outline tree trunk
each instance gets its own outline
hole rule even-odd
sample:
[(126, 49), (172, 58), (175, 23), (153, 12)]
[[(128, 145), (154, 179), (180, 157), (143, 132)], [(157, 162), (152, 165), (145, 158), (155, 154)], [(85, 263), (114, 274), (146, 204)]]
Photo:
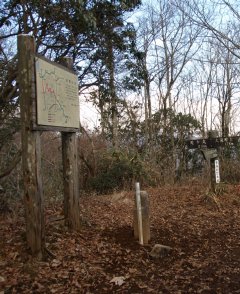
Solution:
[(109, 53), (107, 66), (108, 66), (110, 78), (109, 83), (110, 92), (111, 104), (110, 102), (111, 108), (112, 128), (112, 141), (114, 149), (117, 150), (119, 149), (119, 145), (118, 126), (118, 116), (117, 103), (117, 99), (114, 76), (114, 62), (113, 47), (112, 40), (108, 40), (108, 53)]

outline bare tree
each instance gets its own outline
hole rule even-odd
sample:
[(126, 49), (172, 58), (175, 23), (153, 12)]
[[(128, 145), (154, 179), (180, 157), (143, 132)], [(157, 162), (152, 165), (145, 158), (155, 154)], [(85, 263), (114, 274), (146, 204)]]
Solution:
[[(151, 24), (148, 16), (143, 15), (138, 18), (138, 26), (137, 30), (136, 30), (138, 34), (137, 39), (138, 60), (137, 69), (139, 73), (139, 77), (142, 81), (142, 91), (144, 107), (144, 120), (145, 130), (144, 135), (146, 144), (144, 145), (149, 146), (150, 143), (151, 145), (152, 137), (152, 83), (154, 79), (155, 75), (155, 68), (154, 61), (151, 57), (152, 51), (153, 38)], [(149, 7), (144, 7), (144, 14), (145, 14), (147, 10), (149, 14)]]
[(239, 88), (239, 80), (238, 82), (239, 73), (238, 66), (239, 66), (237, 58), (235, 57), (227, 47), (224, 47), (217, 41), (215, 45), (215, 79), (214, 83), (216, 88), (216, 98), (218, 102), (220, 119), (220, 129), (223, 136), (229, 136), (230, 132), (230, 125), (233, 102), (236, 92)]
[(159, 102), (159, 109), (163, 109), (163, 132), (167, 133), (167, 109), (173, 109), (179, 96), (179, 92), (181, 88), (180, 83), (180, 76), (187, 70), (187, 65), (192, 58), (196, 53), (198, 49), (198, 45), (196, 42), (200, 32), (200, 28), (194, 25), (194, 24), (190, 17), (186, 16), (180, 9), (178, 9), (173, 1), (158, 1), (156, 6), (152, 8), (150, 16), (153, 40), (153, 49), (155, 61), (156, 63), (155, 82), (157, 86)]

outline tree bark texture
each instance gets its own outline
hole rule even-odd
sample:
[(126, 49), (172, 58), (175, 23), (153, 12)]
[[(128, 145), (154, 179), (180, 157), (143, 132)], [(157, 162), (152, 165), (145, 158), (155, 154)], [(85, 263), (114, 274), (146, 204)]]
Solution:
[(109, 53), (107, 65), (109, 70), (109, 86), (111, 101), (111, 106), (112, 126), (112, 140), (113, 146), (116, 151), (119, 149), (119, 145), (118, 126), (118, 118), (117, 101), (117, 97), (115, 85), (114, 68), (114, 56), (112, 40), (108, 40), (108, 53)]

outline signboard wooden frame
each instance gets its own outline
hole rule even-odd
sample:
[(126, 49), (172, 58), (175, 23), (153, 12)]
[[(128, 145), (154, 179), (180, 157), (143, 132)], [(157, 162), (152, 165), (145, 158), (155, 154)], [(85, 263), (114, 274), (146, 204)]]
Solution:
[[(78, 149), (76, 132), (79, 128), (52, 126), (37, 125), (37, 109), (36, 70), (35, 66), (36, 50), (35, 39), (31, 36), (23, 35), (18, 35), (18, 74), (20, 103), (21, 123), (22, 162), (24, 194), (23, 198), (25, 206), (26, 228), (26, 235), (27, 243), (32, 252), (32, 254), (42, 260), (45, 253), (45, 227), (44, 204), (42, 181), (41, 158), (41, 131), (56, 131), (61, 132), (62, 143), (63, 176), (64, 198), (64, 209), (65, 223), (71, 229), (80, 230), (80, 225), (79, 188), (78, 165)], [(66, 67), (65, 71), (68, 72), (72, 67), (72, 59), (67, 57), (62, 61)], [(60, 66), (54, 63), (54, 67)]]

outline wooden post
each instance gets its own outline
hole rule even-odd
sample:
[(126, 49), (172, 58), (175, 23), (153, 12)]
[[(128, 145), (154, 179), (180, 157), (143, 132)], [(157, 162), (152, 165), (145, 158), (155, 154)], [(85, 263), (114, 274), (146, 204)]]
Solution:
[(140, 189), (140, 185), (137, 181), (136, 186), (136, 202), (135, 200), (136, 206), (137, 218), (138, 228), (139, 242), (142, 246), (143, 244), (143, 228), (142, 211), (141, 196)]
[(211, 183), (211, 189), (213, 193), (215, 193), (217, 192), (217, 188), (220, 182), (220, 178), (219, 165), (219, 161), (218, 157), (215, 157), (210, 159), (210, 167)]
[(64, 193), (64, 212), (66, 225), (70, 228), (76, 230), (80, 230), (80, 219), (79, 196), (78, 172), (77, 153), (77, 141), (75, 133), (70, 133), (62, 132), (62, 147), (63, 169)]
[[(216, 190), (217, 186), (220, 182), (219, 166), (220, 165), (216, 166), (216, 163), (219, 163), (217, 148), (214, 153), (211, 156), (209, 162), (210, 162), (210, 166), (211, 190), (214, 193), (216, 193)], [(208, 137), (209, 139), (214, 138), (218, 138), (219, 135), (217, 130), (209, 130), (208, 133)]]
[(27, 242), (33, 254), (34, 255), (41, 259), (43, 255), (43, 251), (45, 246), (45, 235), (44, 212), (43, 195), (41, 173), (41, 158), (40, 135), (39, 131), (31, 131), (34, 110), (35, 92), (35, 69), (34, 64), (35, 46), (35, 42), (33, 37), (26, 35), (18, 35), (18, 76), (20, 95), (21, 123), (22, 153), (23, 182), (24, 184), (24, 200), (26, 220), (26, 228)]
[(141, 191), (141, 201), (142, 209), (143, 227), (143, 243), (147, 245), (150, 240), (150, 217), (149, 204), (149, 200), (148, 193), (145, 191)]
[[(62, 132), (62, 150), (63, 170), (64, 192), (64, 212), (66, 225), (70, 228), (74, 230), (79, 230), (81, 225), (80, 220), (79, 194), (79, 189), (78, 166), (77, 139), (75, 131), (71, 133), (69, 132)], [(72, 69), (72, 58), (64, 58), (61, 63), (70, 69)]]
[[(142, 225), (142, 232), (143, 244), (148, 244), (148, 243), (150, 239), (150, 219), (149, 214), (150, 216), (149, 205), (149, 200), (148, 195), (146, 191), (141, 191), (140, 193), (141, 201), (141, 205)], [(137, 239), (139, 239), (138, 217), (137, 212), (137, 208), (135, 204), (134, 213), (133, 225), (134, 229), (134, 237)]]

